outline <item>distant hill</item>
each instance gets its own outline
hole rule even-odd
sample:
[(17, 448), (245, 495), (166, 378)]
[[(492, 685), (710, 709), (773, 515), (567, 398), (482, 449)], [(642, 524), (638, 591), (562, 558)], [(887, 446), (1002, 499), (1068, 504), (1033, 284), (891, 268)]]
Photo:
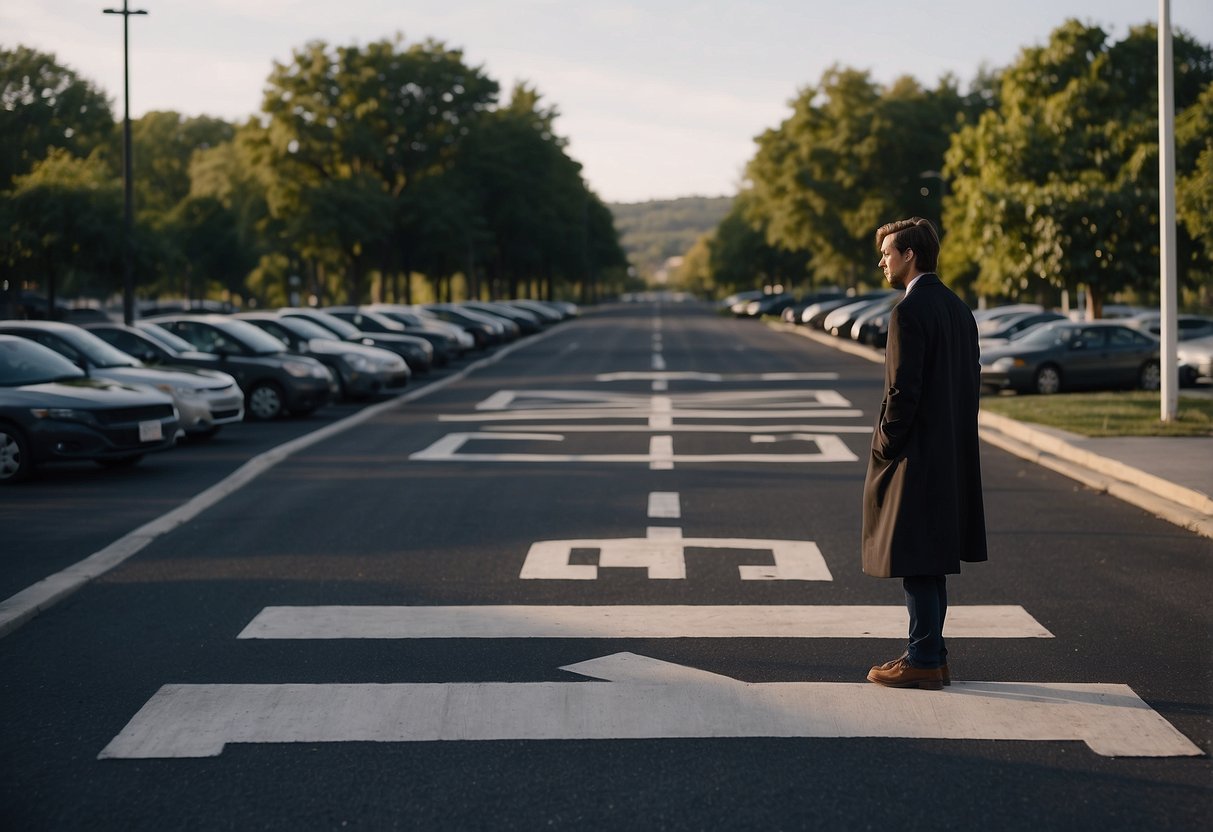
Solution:
[(684, 255), (701, 235), (716, 228), (728, 213), (732, 204), (732, 197), (688, 197), (671, 200), (663, 200), (638, 203), (609, 203), (622, 244), (632, 263), (643, 277), (650, 278), (668, 258)]

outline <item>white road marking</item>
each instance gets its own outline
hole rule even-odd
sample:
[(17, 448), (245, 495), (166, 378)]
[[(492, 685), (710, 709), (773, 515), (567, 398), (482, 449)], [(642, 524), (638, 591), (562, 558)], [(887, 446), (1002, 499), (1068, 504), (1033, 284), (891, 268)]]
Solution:
[[(463, 451), (465, 445), (479, 441), (562, 442), (565, 438), (561, 434), (504, 432), (458, 432), (445, 435), (427, 447), (410, 455), (409, 460), (433, 462), (562, 463), (589, 463), (648, 464), (652, 470), (668, 470), (678, 464), (770, 463), (789, 464), (855, 462), (858, 458), (838, 436), (829, 434), (803, 434), (803, 440), (817, 447), (815, 453), (674, 454), (673, 437), (669, 435), (651, 436), (648, 454), (475, 453)], [(603, 430), (608, 433), (615, 432), (611, 429)]]
[(668, 390), (668, 381), (661, 379), (657, 379), (652, 382), (651, 388), (653, 392), (663, 392)]
[(892, 737), (920, 739), (1082, 741), (1096, 754), (1107, 756), (1199, 756), (1203, 753), (1125, 685), (1018, 682), (958, 682), (939, 692), (894, 690), (866, 683), (769, 682), (751, 683), (626, 652), (561, 668), (605, 682), (217, 685), (164, 685), (98, 755), (100, 759), (190, 758), (218, 756), (228, 743), (359, 742), (784, 737)]
[[(756, 434), (792, 433), (835, 434), (843, 433), (858, 434), (870, 434), (874, 428), (868, 426), (846, 425), (730, 425), (708, 424), (672, 425), (662, 429), (678, 433), (733, 433)], [(525, 429), (540, 432), (564, 433), (581, 432), (606, 432), (615, 433), (638, 432), (644, 433), (651, 432), (653, 428), (643, 425), (613, 425), (608, 428), (600, 425), (572, 424), (527, 424)], [(519, 425), (485, 425), (483, 431), (516, 431)]]
[(652, 518), (662, 518), (677, 519), (681, 518), (680, 496), (678, 492), (651, 492), (648, 498), (648, 508), (647, 517)]
[[(270, 606), (259, 612), (237, 637), (241, 639), (301, 640), (318, 639), (392, 639), (615, 638), (674, 639), (685, 638), (906, 639), (907, 615), (904, 605), (631, 605), (575, 606), (478, 605), (470, 606)], [(957, 605), (949, 608), (945, 632), (949, 638), (1053, 638), (1052, 634), (1019, 605)]]
[[(816, 543), (811, 541), (726, 538), (685, 538), (664, 533), (653, 534), (655, 527), (651, 527), (646, 538), (591, 539), (538, 541), (531, 545), (519, 577), (523, 579), (554, 580), (594, 580), (598, 578), (598, 568), (614, 566), (646, 567), (649, 579), (686, 579), (686, 549), (769, 551), (773, 563), (762, 565), (738, 565), (741, 580), (777, 580), (832, 581), (832, 576)], [(598, 564), (571, 564), (574, 550), (598, 550)]]
[(650, 470), (671, 470), (674, 466), (673, 437), (664, 435), (650, 437), (649, 448)]
[(653, 353), (651, 364), (653, 370), (661, 371), (666, 369), (666, 361), (660, 353)]
[[(643, 394), (582, 390), (500, 390), (476, 405), (477, 411), (537, 410), (547, 408), (588, 408), (610, 410), (646, 410), (650, 403), (650, 397)], [(694, 408), (747, 407), (766, 410), (776, 407), (849, 407), (851, 403), (836, 390), (820, 389), (801, 389), (797, 390), (762, 390), (740, 391), (721, 390), (680, 394), (672, 399), (676, 408)]]
[(671, 398), (667, 396), (652, 396), (650, 406), (649, 428), (664, 429), (671, 427), (673, 423), (672, 413), (673, 407)]
[(666, 380), (715, 382), (794, 381), (837, 381), (841, 375), (836, 372), (767, 373), (755, 374), (725, 374), (688, 371), (686, 372), (619, 372), (605, 373), (595, 376), (595, 381), (602, 382), (628, 381), (661, 379)]
[[(532, 421), (542, 419), (606, 420), (648, 419), (652, 414), (647, 408), (610, 408), (542, 409), (470, 414), (443, 414), (438, 416), (438, 422), (455, 423), (468, 422), (485, 423), (505, 421)], [(713, 410), (676, 408), (671, 414), (674, 419), (715, 419), (719, 420), (777, 418), (833, 418), (840, 419), (861, 417), (864, 413), (858, 409), (770, 409), (766, 412), (754, 409), (736, 410)]]

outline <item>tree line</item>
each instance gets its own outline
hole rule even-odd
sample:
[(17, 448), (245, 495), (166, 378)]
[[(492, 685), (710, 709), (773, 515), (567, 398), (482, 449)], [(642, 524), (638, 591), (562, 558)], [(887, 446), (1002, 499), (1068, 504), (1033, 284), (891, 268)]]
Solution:
[[(1152, 24), (1133, 28), (1122, 41), (1113, 41), (1102, 28), (1070, 20), (1053, 31), (1044, 45), (1024, 48), (1012, 65), (999, 71), (983, 69), (965, 93), (949, 75), (929, 90), (909, 76), (883, 86), (863, 70), (834, 66), (796, 96), (786, 120), (761, 134), (731, 214), (689, 251), (679, 277), (687, 288), (719, 294), (776, 283), (804, 290), (826, 285), (846, 287), (878, 283), (873, 231), (886, 221), (916, 215), (935, 220), (945, 235), (940, 267), (942, 278), (969, 296), (1055, 303), (1063, 290), (1073, 299), (1081, 288), (1095, 317), (1107, 298), (1122, 297), (1144, 302), (1157, 300), (1159, 282), (1157, 33)], [(1179, 277), (1184, 300), (1192, 307), (1213, 304), (1213, 51), (1179, 31), (1174, 40)]]
[[(134, 269), (139, 297), (225, 298), (251, 305), (280, 305), (302, 297), (320, 302), (412, 302), (480, 297), (559, 297), (588, 301), (627, 289), (627, 263), (608, 208), (588, 186), (553, 125), (558, 114), (531, 85), (517, 84), (502, 102), (499, 85), (480, 68), (467, 65), (460, 51), (433, 40), (407, 45), (400, 36), (363, 45), (333, 46), (317, 40), (295, 51), (289, 61), (272, 65), (260, 112), (242, 123), (156, 111), (132, 121), (135, 218)], [(121, 288), (123, 269), (122, 130), (103, 91), (49, 54), (21, 46), (0, 52), (0, 285), (39, 291), (50, 296), (106, 298)]]

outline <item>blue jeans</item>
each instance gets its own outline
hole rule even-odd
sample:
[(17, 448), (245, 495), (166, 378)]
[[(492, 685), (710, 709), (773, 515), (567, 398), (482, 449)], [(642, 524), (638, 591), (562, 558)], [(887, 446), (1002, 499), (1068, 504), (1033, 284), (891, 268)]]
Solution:
[(943, 629), (947, 608), (946, 576), (916, 576), (902, 578), (910, 620), (908, 654), (910, 664), (915, 667), (927, 669), (940, 667), (946, 663), (947, 652), (943, 637)]

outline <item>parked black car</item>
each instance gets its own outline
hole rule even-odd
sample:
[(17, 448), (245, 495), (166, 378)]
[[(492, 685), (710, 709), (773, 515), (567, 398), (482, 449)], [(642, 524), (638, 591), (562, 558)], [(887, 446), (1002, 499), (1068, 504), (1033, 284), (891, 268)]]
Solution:
[(288, 354), (285, 344), (249, 323), (223, 315), (203, 314), (197, 315), (184, 314), (147, 319), (187, 341), (195, 350), (215, 355), (219, 360), (218, 366), (235, 377), (245, 393), (246, 418), (254, 420), (271, 420), (288, 414), (306, 415), (327, 403), (339, 393), (338, 383), (323, 364), (312, 358)]
[(456, 304), (435, 303), (422, 305), (422, 310), (441, 320), (456, 324), (465, 328), (475, 338), (477, 350), (514, 340), (518, 334), (517, 327), (510, 322), (470, 310)]
[(351, 306), (324, 307), (325, 312), (348, 322), (362, 332), (369, 334), (373, 337), (381, 335), (406, 335), (426, 340), (431, 344), (434, 366), (444, 366), (461, 354), (458, 339), (450, 335), (420, 327), (409, 326), (389, 315), (372, 310)]
[(411, 371), (403, 358), (394, 352), (376, 347), (340, 340), (339, 336), (311, 321), (299, 317), (281, 316), (274, 313), (255, 312), (235, 315), (238, 320), (245, 320), (285, 343), (293, 354), (309, 356), (325, 364), (337, 379), (344, 397), (354, 399), (363, 399), (377, 395), (398, 393), (404, 390), (411, 378)]
[(301, 307), (285, 307), (278, 310), (278, 314), (285, 317), (298, 317), (311, 321), (332, 332), (342, 340), (390, 350), (403, 357), (414, 375), (429, 373), (433, 363), (434, 350), (427, 340), (410, 335), (395, 333), (375, 333), (362, 331), (352, 324), (325, 310)]
[(1118, 389), (1138, 387), (1147, 390), (1158, 390), (1160, 385), (1159, 343), (1156, 338), (1126, 326), (1100, 321), (1076, 323), (1067, 320), (1041, 324), (1004, 346), (983, 351), (980, 358), (982, 384), (994, 388), (1048, 394), (1077, 389)]
[(379, 313), (408, 327), (440, 333), (454, 339), (457, 346), (455, 357), (461, 357), (467, 352), (475, 348), (476, 343), (471, 333), (459, 325), (441, 320), (418, 307), (395, 304), (372, 304), (358, 308)]
[(62, 355), (25, 338), (0, 334), (0, 484), (14, 483), (29, 477), (39, 464), (56, 461), (91, 460), (104, 465), (124, 466), (136, 463), (146, 454), (171, 448), (179, 425), (172, 400), (168, 395), (142, 387), (130, 387), (108, 380), (89, 377)]

